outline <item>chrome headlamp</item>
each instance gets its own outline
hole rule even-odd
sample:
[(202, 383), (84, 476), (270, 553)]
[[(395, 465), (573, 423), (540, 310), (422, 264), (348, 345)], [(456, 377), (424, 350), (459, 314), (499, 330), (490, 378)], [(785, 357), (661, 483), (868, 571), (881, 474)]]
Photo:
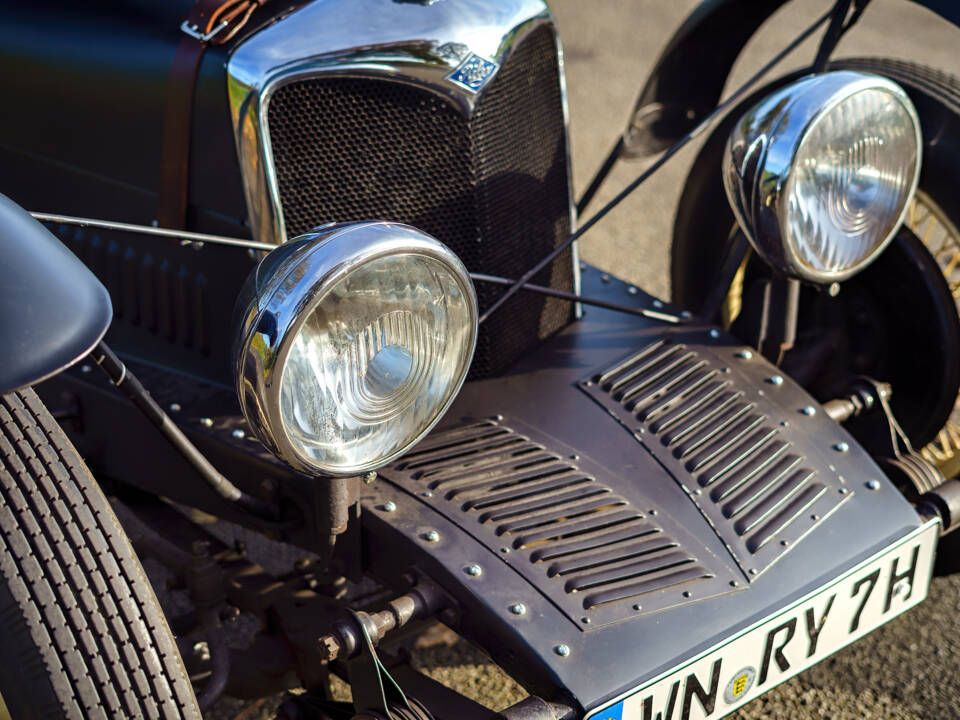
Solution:
[(353, 475), (382, 466), (405, 452), (436, 424), (453, 400), (469, 369), (477, 337), (477, 299), (464, 264), (444, 245), (414, 228), (385, 221), (327, 225), (271, 252), (250, 277), (238, 303), (243, 313), (235, 349), (235, 370), (239, 399), (248, 423), (263, 444), (297, 470), (333, 475)]
[(728, 141), (723, 166), (723, 183), (739, 224), (756, 251), (776, 269), (788, 275), (822, 284), (843, 280), (862, 270), (885, 248), (899, 228), (919, 178), (922, 147), (919, 121), (912, 103), (901, 88), (887, 79), (859, 72), (837, 71), (803, 78), (767, 96), (737, 123)]

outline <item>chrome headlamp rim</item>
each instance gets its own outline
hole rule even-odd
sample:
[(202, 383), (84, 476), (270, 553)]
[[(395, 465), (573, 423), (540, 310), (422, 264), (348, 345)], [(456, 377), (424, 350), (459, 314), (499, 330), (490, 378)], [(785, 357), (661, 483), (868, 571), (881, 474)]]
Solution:
[[(261, 276), (261, 262), (240, 302), (247, 302), (235, 351), (234, 368), (241, 408), (252, 430), (265, 446), (299, 472), (334, 476), (350, 476), (364, 473), (390, 463), (423, 438), (439, 421), (456, 398), (467, 374), (477, 341), (478, 300), (468, 272), (460, 259), (444, 245), (421, 231), (403, 224), (379, 221), (326, 224), (274, 251), (279, 256)], [(326, 465), (306, 456), (286, 434), (281, 415), (281, 390), (288, 357), (303, 325), (331, 291), (348, 276), (362, 267), (379, 259), (406, 255), (425, 257), (439, 262), (447, 268), (466, 298), (472, 323), (469, 346), (463, 370), (431, 422), (417, 435), (390, 454), (372, 458), (367, 462), (347, 467)], [(295, 287), (283, 288), (295, 273)]]
[[(897, 83), (878, 75), (848, 69), (807, 76), (773, 92), (752, 108), (736, 123), (724, 150), (723, 181), (728, 198), (739, 225), (756, 251), (777, 270), (787, 275), (820, 284), (843, 281), (863, 270), (887, 247), (901, 226), (919, 182), (923, 143), (918, 114), (906, 93)], [(785, 229), (787, 215), (782, 205), (789, 197), (794, 177), (794, 161), (804, 141), (819, 123), (839, 105), (867, 90), (880, 90), (889, 94), (910, 117), (916, 152), (909, 189), (904, 195), (902, 206), (889, 231), (873, 250), (856, 263), (838, 270), (823, 270), (811, 267), (799, 256)]]

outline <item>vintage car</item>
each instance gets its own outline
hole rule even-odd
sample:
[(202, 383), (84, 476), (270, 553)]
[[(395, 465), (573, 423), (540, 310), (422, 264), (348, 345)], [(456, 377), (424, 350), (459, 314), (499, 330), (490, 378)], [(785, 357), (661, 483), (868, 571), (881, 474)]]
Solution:
[[(628, 126), (580, 199), (573, 201), (563, 54), (554, 19), (544, 0), (191, 0), (76, 3), (41, 0), (10, 10), (0, 22), (4, 109), (0, 116), (0, 326), (6, 350), (0, 383), (0, 695), (11, 718), (199, 717), (224, 695), (253, 700), (289, 691), (278, 718), (315, 719), (691, 720), (724, 716), (925, 600), (933, 572), (957, 564), (951, 531), (960, 523), (960, 430), (951, 422), (960, 386), (958, 179), (960, 155), (960, 80), (931, 68), (888, 59), (834, 59), (835, 45), (869, 10), (869, 0), (838, 0), (740, 87), (723, 91), (742, 46), (786, 0), (705, 0), (669, 41), (640, 95)], [(672, 303), (579, 262), (577, 241), (685, 145), (705, 136), (677, 209), (672, 249)], [(509, 708), (487, 708), (413, 670), (407, 648), (438, 620), (483, 650), (530, 694)], [(308, 554), (287, 572), (267, 572), (265, 559), (210, 529), (214, 517)], [(587, 212), (612, 166), (621, 158), (648, 158), (646, 168), (608, 204)], [(165, 616), (139, 560), (162, 564), (191, 607)], [(821, 38), (808, 68), (779, 76), (771, 68), (809, 37)], [(261, 624), (245, 648), (228, 644), (225, 626), (245, 614)], [(960, 13), (954, 3), (916, 0), (956, 26)], [(331, 698), (331, 675), (347, 680), (350, 700)]]

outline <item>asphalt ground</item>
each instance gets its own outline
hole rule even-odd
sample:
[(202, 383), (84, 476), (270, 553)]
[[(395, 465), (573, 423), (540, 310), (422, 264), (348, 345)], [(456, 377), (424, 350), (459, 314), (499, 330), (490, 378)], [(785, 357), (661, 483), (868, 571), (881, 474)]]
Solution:
[[(928, 601), (837, 655), (761, 697), (733, 716), (738, 719), (843, 720), (875, 719), (946, 720), (960, 717), (960, 649), (954, 639), (960, 635), (960, 577), (935, 578)], [(598, 0), (554, 0), (553, 6), (564, 43), (570, 111), (574, 182), (579, 194), (625, 124), (636, 95), (667, 40), (697, 3), (690, 0)], [(700, 143), (693, 143), (584, 237), (580, 250), (583, 259), (665, 298), (669, 296), (669, 247), (676, 203)], [(844, 38), (835, 56), (884, 56), (917, 61), (960, 75), (960, 32), (919, 6), (903, 0), (874, 0), (859, 25)], [(502, 708), (523, 697), (524, 693), (473, 647), (442, 630), (429, 634), (415, 654), (415, 664), (426, 673), (493, 708)], [(792, 37), (830, 6), (822, 0), (795, 0), (764, 25), (758, 35), (747, 44), (735, 68), (729, 90), (790, 41)], [(256, 707), (226, 698), (215, 709), (214, 718), (271, 718), (276, 698)], [(619, 165), (593, 204), (595, 210), (643, 169), (643, 163)], [(300, 555), (293, 549), (257, 544), (255, 537), (247, 536), (248, 548), (266, 555), (280, 567), (288, 567)], [(815, 39), (802, 45), (770, 77), (810, 63), (816, 49)], [(257, 628), (248, 622), (235, 631), (233, 642), (239, 644)], [(345, 687), (337, 686), (337, 695), (344, 697)]]

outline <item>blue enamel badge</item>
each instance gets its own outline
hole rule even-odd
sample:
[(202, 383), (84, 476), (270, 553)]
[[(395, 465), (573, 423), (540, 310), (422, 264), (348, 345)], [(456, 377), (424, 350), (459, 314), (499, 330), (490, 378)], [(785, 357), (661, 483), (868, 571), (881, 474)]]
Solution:
[(605, 710), (598, 715), (594, 716), (597, 720), (622, 720), (623, 706), (623, 700), (615, 705)]
[(497, 71), (499, 67), (497, 63), (472, 53), (458, 66), (458, 67), (446, 76), (448, 80), (472, 92), (477, 92), (485, 86)]

